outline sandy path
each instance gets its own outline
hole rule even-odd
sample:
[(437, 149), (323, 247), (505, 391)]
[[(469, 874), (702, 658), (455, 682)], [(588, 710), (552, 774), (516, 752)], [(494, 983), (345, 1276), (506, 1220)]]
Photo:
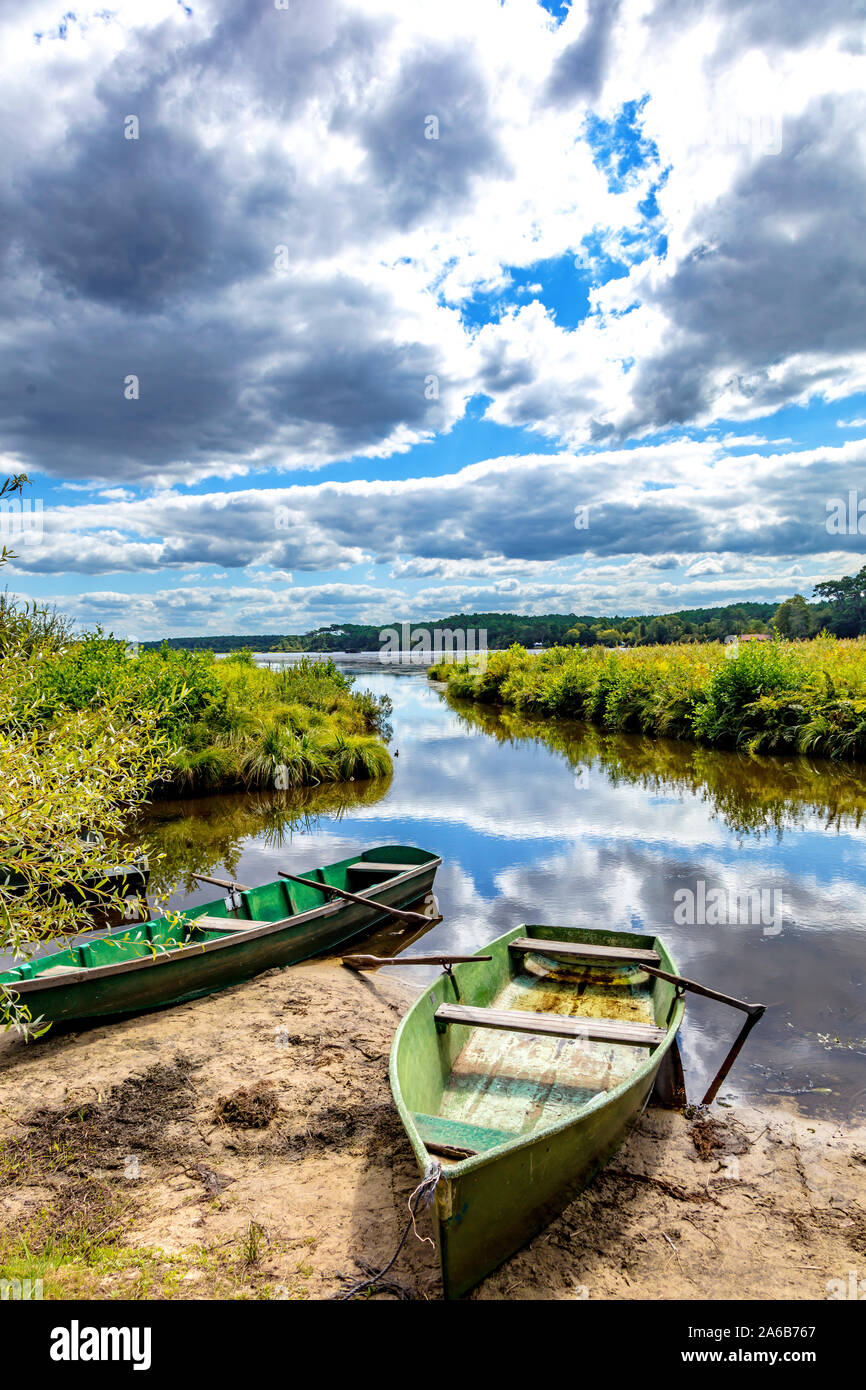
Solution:
[[(413, 996), (401, 982), (387, 976), (357, 976), (326, 960), (268, 974), (208, 999), (127, 1021), (52, 1036), (28, 1046), (7, 1037), (0, 1044), (0, 1232), (7, 1269), (22, 1230), (33, 1252), (55, 1243), (44, 1271), (45, 1297), (331, 1297), (346, 1287), (342, 1275), (359, 1277), (358, 1260), (378, 1268), (390, 1257), (403, 1226), (407, 1200), (418, 1179), (413, 1157), (391, 1102), (386, 1063), (394, 1024)], [(715, 1109), (719, 1129), (698, 1130), (682, 1115), (651, 1108), (606, 1172), (546, 1232), (475, 1291), (476, 1298), (825, 1298), (828, 1281), (866, 1274), (866, 1131), (808, 1119), (781, 1108)], [(438, 1266), (432, 1247), (411, 1237), (391, 1275), (403, 1297), (438, 1298)], [(254, 1093), (241, 1099), (259, 1128), (215, 1120), (220, 1101), (240, 1088)]]

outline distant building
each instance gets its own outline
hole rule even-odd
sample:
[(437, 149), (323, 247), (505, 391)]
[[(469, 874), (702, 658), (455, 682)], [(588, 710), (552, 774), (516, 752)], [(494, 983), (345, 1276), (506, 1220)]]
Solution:
[(726, 645), (738, 642), (763, 641), (768, 641), (773, 640), (769, 634), (761, 633), (747, 633), (743, 634), (734, 634), (726, 636), (724, 640)]

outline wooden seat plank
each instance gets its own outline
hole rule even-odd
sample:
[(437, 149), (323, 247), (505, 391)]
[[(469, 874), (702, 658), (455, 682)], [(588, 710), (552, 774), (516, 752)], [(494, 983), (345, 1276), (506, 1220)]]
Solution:
[(658, 953), (650, 949), (615, 947), (595, 944), (549, 940), (541, 938), (520, 937), (509, 943), (509, 949), (518, 952), (530, 951), (553, 954), (560, 954), (578, 958), (619, 963), (628, 963), (657, 965), (661, 963)]
[(413, 866), (409, 865), (370, 861), (363, 861), (349, 866), (349, 872), (387, 872), (395, 875), (406, 871)]
[(194, 920), (194, 925), (206, 930), (229, 931), (227, 932), (251, 930), (260, 927), (274, 925), (268, 920), (239, 920), (215, 917), (205, 915)]
[(666, 1029), (652, 1025), (586, 1017), (565, 1017), (561, 1015), (444, 1004), (438, 1007), (434, 1016), (437, 1025), (458, 1024), (473, 1027), (481, 1027), (592, 1041), (654, 1047), (660, 1044), (666, 1037)]

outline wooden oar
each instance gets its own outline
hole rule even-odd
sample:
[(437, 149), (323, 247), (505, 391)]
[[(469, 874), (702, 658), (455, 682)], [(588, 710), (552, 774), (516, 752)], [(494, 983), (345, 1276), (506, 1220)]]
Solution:
[(747, 1014), (745, 1022), (701, 1102), (702, 1106), (711, 1104), (743, 1046), (751, 1030), (760, 1020), (768, 1005), (747, 1002), (714, 990), (686, 978), (669, 973), (657, 967), (641, 964), (640, 968), (649, 974), (675, 984), (678, 993), (688, 990), (702, 996), (731, 1006)]
[(352, 969), (360, 971), (376, 968), (383, 965), (438, 965), (446, 968), (456, 963), (464, 963), (492, 960), (492, 956), (444, 955), (434, 955), (394, 957), (382, 957), (366, 954), (356, 954), (342, 957), (342, 964)]
[(195, 879), (207, 883), (232, 891), (251, 891), (247, 886), (235, 881), (231, 881), (220, 879), (197, 873), (190, 874)]
[(437, 919), (415, 912), (395, 908), (367, 897), (356, 894), (329, 884), (318, 882), (290, 874), (284, 871), (279, 871), (279, 876), (293, 882), (329, 893), (359, 904), (370, 907), (399, 919), (417, 923), (426, 927), (433, 925)]

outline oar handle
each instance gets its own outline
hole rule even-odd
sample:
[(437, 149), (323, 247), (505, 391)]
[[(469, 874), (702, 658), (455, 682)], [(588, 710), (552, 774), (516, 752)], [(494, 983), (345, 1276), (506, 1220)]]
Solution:
[(680, 976), (665, 971), (657, 967), (641, 963), (640, 969), (651, 975), (667, 981), (682, 989), (687, 990), (738, 1009), (754, 1017), (756, 1023), (768, 1006), (764, 1004), (747, 1002), (725, 994)]
[(238, 882), (221, 879), (198, 873), (192, 873), (192, 877), (197, 880), (203, 882), (232, 891), (250, 891), (249, 887)]
[(342, 957), (342, 964), (352, 969), (359, 970), (371, 969), (384, 965), (437, 965), (447, 968), (456, 963), (466, 963), (492, 960), (493, 956), (461, 955), (436, 955), (393, 957), (382, 957), (366, 954), (355, 954)]

